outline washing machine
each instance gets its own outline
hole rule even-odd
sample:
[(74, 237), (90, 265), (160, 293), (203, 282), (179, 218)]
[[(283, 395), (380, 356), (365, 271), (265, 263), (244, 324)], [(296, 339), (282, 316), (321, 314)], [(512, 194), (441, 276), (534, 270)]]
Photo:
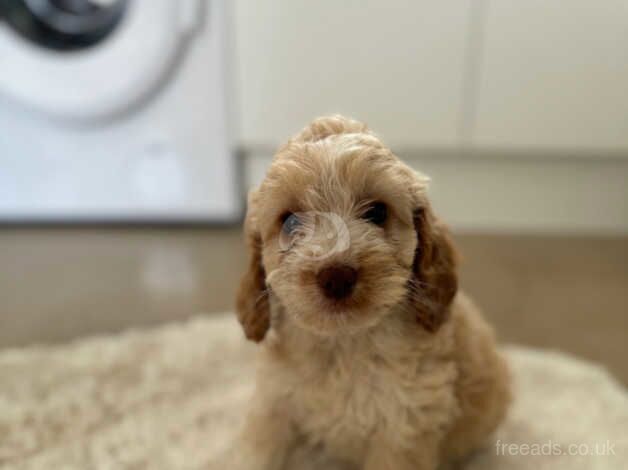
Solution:
[(11, 222), (228, 222), (238, 219), (241, 211), (237, 160), (233, 145), (229, 69), (230, 41), (228, 1), (205, 0), (0, 0), (0, 221)]

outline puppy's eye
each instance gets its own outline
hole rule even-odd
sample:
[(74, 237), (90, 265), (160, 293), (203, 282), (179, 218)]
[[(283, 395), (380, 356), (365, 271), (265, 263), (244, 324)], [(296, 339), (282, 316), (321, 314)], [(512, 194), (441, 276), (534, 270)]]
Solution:
[(383, 225), (386, 221), (388, 216), (388, 210), (386, 204), (382, 202), (375, 202), (369, 207), (363, 215), (362, 218), (374, 224), (379, 226)]
[(287, 234), (291, 235), (300, 227), (302, 222), (297, 215), (289, 212), (287, 212), (281, 217), (282, 227), (282, 231)]

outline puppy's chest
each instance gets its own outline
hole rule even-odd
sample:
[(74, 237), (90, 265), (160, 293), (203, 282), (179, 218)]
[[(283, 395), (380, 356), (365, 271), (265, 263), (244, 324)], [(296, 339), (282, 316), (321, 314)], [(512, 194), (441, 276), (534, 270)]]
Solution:
[(428, 370), (453, 370), (446, 364), (430, 364), (429, 360), (406, 354), (358, 354), (349, 350), (341, 350), (333, 353), (323, 354), (318, 357), (304, 370), (296, 373), (290, 401), (300, 427), (312, 443), (354, 454), (363, 453), (370, 437), (377, 433), (398, 432), (402, 430), (413, 430), (424, 421), (433, 421), (432, 411), (448, 405), (437, 403), (451, 400), (453, 396), (452, 375), (447, 373), (434, 383)]

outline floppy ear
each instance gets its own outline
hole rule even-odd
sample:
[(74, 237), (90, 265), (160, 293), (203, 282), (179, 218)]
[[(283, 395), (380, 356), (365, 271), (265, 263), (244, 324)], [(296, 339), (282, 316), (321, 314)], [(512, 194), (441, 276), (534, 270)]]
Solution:
[(447, 229), (441, 222), (436, 219), (428, 205), (415, 210), (414, 215), (414, 225), (418, 241), (413, 266), (414, 275), (411, 281), (414, 285), (410, 295), (417, 312), (417, 320), (427, 331), (436, 332), (447, 319), (449, 314), (449, 307), (457, 291), (458, 283), (456, 269), (457, 255)]
[[(248, 219), (245, 225), (245, 231), (250, 257), (247, 270), (241, 280), (237, 295), (236, 305), (237, 315), (247, 338), (256, 342), (262, 342), (270, 326), (270, 310), (266, 282), (266, 274), (262, 262), (262, 243), (260, 235), (251, 227)], [(251, 218), (249, 213), (247, 219)]]

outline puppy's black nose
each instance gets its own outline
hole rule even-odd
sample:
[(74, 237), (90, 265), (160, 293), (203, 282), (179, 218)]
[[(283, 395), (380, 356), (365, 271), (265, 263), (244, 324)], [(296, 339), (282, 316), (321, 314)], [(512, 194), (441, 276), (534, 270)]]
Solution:
[(335, 265), (322, 269), (317, 275), (317, 281), (325, 296), (331, 299), (340, 300), (350, 295), (356, 283), (358, 275), (357, 271), (351, 267), (346, 265)]

